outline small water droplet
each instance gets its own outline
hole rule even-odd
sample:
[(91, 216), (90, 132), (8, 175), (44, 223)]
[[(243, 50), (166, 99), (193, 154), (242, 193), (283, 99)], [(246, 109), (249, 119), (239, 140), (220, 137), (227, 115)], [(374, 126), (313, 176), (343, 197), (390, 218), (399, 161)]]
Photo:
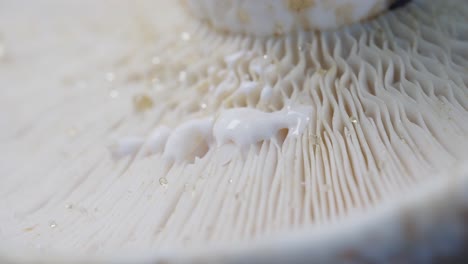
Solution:
[(114, 89), (110, 91), (109, 96), (110, 98), (114, 99), (118, 97), (119, 95), (119, 91), (118, 91)]
[(268, 59), (268, 55), (266, 54), (264, 54), (263, 57), (263, 59), (267, 60)]
[(402, 143), (406, 144), (406, 141), (404, 137), (403, 136), (399, 136), (399, 137), (402, 142)]
[(179, 77), (178, 75), (179, 82), (185, 82), (187, 78), (187, 73), (185, 71), (181, 71), (180, 73), (179, 71)]
[(351, 123), (356, 124), (358, 124), (358, 119), (356, 117), (352, 116), (349, 118), (349, 119)]
[(57, 223), (54, 221), (50, 221), (49, 226), (51, 228), (56, 228), (57, 227)]
[(150, 80), (150, 83), (149, 88), (155, 91), (156, 92), (160, 92), (162, 91), (164, 87), (159, 78), (155, 77)]
[(156, 77), (152, 78), (151, 79), (151, 83), (152, 85), (156, 85), (161, 83), (160, 79)]
[(191, 39), (191, 35), (187, 32), (182, 32), (181, 34), (181, 38), (183, 41), (187, 41)]
[(25, 232), (30, 232), (34, 230), (36, 226), (37, 225), (33, 226), (27, 227), (22, 230)]
[(322, 76), (326, 75), (328, 71), (322, 68), (321, 68), (317, 70), (316, 73)]
[(66, 203), (65, 208), (70, 210), (73, 209), (73, 204), (67, 204)]
[(310, 49), (311, 49), (312, 44), (310, 43), (309, 43), (305, 42), (307, 43), (302, 43), (297, 46), (299, 47), (297, 47), (300, 52), (306, 51)]
[(74, 137), (77, 135), (78, 131), (75, 127), (72, 127), (68, 129), (67, 132), (68, 136), (73, 138)]
[(159, 178), (159, 183), (162, 187), (167, 188), (168, 184), (168, 180), (164, 177), (160, 177), (162, 178)]
[(161, 63), (161, 59), (157, 56), (153, 57), (151, 61), (153, 65), (159, 65)]
[(143, 112), (152, 108), (154, 104), (152, 98), (149, 96), (145, 94), (140, 94), (142, 95), (137, 95), (133, 97), (133, 101), (134, 109), (138, 112)]
[(207, 108), (207, 104), (206, 103), (202, 103), (201, 105), (200, 103), (200, 108), (204, 110)]
[(108, 82), (113, 82), (115, 79), (115, 74), (112, 72), (108, 72), (105, 77)]
[(233, 179), (229, 179), (229, 183), (233, 183)]
[(309, 137), (311, 137), (312, 144), (316, 146), (320, 144), (321, 139), (320, 135), (313, 134)]
[(351, 137), (351, 132), (348, 130), (346, 130), (345, 133), (346, 137)]

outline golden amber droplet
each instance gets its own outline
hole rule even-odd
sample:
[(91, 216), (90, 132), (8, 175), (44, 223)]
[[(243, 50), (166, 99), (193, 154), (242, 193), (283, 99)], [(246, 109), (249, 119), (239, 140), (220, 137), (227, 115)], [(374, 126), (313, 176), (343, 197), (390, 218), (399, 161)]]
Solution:
[(145, 94), (140, 94), (142, 95), (138, 95), (134, 96), (133, 100), (133, 104), (136, 111), (139, 112), (143, 112), (148, 110), (152, 108), (154, 104), (154, 103), (151, 97)]

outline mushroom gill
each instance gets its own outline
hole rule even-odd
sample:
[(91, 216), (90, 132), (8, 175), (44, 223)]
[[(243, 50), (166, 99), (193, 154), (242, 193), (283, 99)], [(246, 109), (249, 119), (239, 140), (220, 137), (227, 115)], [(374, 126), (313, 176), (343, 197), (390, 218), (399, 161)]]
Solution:
[(91, 261), (187, 261), (267, 263), (294, 262), (343, 263), (347, 261), (378, 263), (416, 263), (460, 254), (466, 235), (468, 159), (468, 7), (463, 0), (440, 1), (418, 0), (365, 22), (323, 32), (299, 31), (266, 37), (219, 32), (215, 25), (194, 19), (178, 1), (137, 0), (63, 2), (56, 0), (30, 1), (28, 10), (16, 1), (0, 1), (0, 142), (2, 146), (0, 164), (0, 260)]

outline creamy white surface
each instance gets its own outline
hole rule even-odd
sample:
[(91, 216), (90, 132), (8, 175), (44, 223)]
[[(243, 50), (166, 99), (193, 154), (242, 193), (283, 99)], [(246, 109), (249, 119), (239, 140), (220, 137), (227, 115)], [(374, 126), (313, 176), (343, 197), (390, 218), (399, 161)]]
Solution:
[[(196, 157), (200, 158), (204, 156), (210, 147), (220, 147), (225, 144), (234, 143), (236, 146), (245, 151), (253, 144), (263, 141), (276, 140), (280, 130), (287, 129), (287, 136), (300, 136), (309, 123), (312, 112), (312, 107), (308, 106), (297, 106), (295, 107), (288, 107), (282, 110), (270, 113), (264, 112), (251, 108), (235, 108), (222, 111), (214, 118), (195, 119), (184, 122), (172, 130), (166, 127), (156, 128), (149, 139), (137, 137), (124, 137), (116, 141), (110, 146), (110, 150), (114, 158), (121, 158), (129, 155), (133, 155), (143, 146), (143, 142), (147, 141), (147, 147), (151, 154), (160, 153), (170, 161), (183, 162), (193, 162)], [(239, 90), (243, 89), (242, 85)]]
[[(396, 14), (389, 14), (363, 26), (355, 26), (335, 32), (302, 34), (282, 39), (261, 40), (247, 37), (217, 35), (181, 14), (172, 1), (79, 1), (30, 0), (27, 8), (19, 1), (0, 1), (0, 32), (5, 54), (0, 61), (0, 247), (1, 255), (40, 256), (105, 256), (119, 260), (127, 254), (184, 257), (179, 252), (222, 252), (213, 249), (219, 247), (231, 253), (246, 247), (256, 253), (257, 246), (277, 241), (273, 256), (286, 256), (299, 235), (306, 234), (304, 252), (332, 261), (353, 249), (360, 254), (380, 253), (375, 258), (404, 251), (406, 221), (417, 227), (415, 234), (423, 252), (435, 254), (442, 228), (460, 228), (458, 214), (465, 204), (463, 198), (466, 170), (456, 165), (466, 161), (468, 146), (466, 31), (468, 8), (463, 1), (418, 1)], [(254, 115), (267, 117), (283, 126), (294, 129), (298, 116), (287, 116), (287, 106), (311, 106), (309, 123), (299, 135), (285, 138), (281, 145), (269, 139), (250, 145), (245, 154), (233, 143), (210, 147), (202, 157), (170, 164), (163, 158), (169, 139), (180, 125), (203, 119), (203, 123), (191, 123), (203, 135), (210, 135), (208, 120), (223, 117), (227, 126), (237, 118), (236, 111), (249, 107)], [(114, 160), (108, 151), (109, 140), (128, 136), (146, 140), (137, 153)], [(135, 111), (133, 97), (148, 93), (155, 106), (141, 112)], [(240, 143), (245, 140), (225, 129), (219, 135), (220, 142), (231, 137)], [(377, 251), (368, 251), (376, 236), (383, 240)], [(267, 139), (274, 130), (252, 131)], [(242, 92), (239, 88), (250, 81), (258, 84)], [(409, 194), (421, 194), (414, 205)], [(231, 60), (224, 60), (231, 54), (244, 54)], [(184, 151), (172, 148), (172, 158)], [(378, 223), (384, 223), (389, 229), (380, 229)], [(390, 246), (397, 248), (396, 252), (387, 251)], [(155, 152), (149, 156), (145, 146)], [(382, 209), (384, 214), (372, 215)], [(262, 71), (257, 65), (267, 65)]]

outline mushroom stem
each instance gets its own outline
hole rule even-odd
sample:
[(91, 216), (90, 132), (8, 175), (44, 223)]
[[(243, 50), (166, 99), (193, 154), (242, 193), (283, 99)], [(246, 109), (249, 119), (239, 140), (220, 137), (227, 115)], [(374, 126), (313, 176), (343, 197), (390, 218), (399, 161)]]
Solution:
[(326, 30), (335, 29), (339, 27), (374, 17), (392, 5), (396, 7), (408, 1), (372, 0), (364, 0), (360, 1), (350, 0), (335, 1), (325, 0), (281, 0), (259, 1), (241, 0), (229, 1), (207, 0), (187, 0), (185, 3), (193, 15), (199, 19), (206, 22), (211, 25), (216, 29), (224, 32), (249, 34), (258, 36), (281, 35), (288, 32), (306, 30)]

